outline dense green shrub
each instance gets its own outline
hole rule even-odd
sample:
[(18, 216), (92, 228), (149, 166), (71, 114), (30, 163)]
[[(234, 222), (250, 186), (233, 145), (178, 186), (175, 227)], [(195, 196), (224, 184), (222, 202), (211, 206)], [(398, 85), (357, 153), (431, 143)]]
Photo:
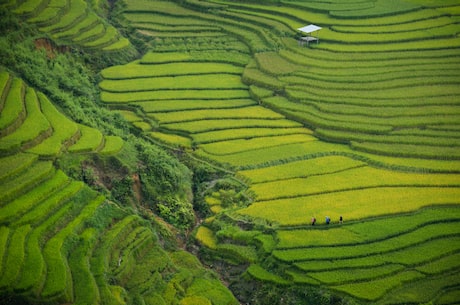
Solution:
[(156, 209), (159, 215), (167, 221), (177, 227), (181, 229), (186, 229), (190, 227), (194, 222), (194, 218), (193, 207), (191, 203), (187, 201), (172, 197), (162, 197), (156, 204)]
[(163, 217), (182, 229), (188, 228), (192, 223), (194, 218), (193, 213), (191, 185), (191, 174), (188, 168), (161, 150), (145, 143), (138, 145), (139, 155), (139, 160), (143, 163), (139, 169), (140, 178), (142, 182), (142, 188), (145, 201)]

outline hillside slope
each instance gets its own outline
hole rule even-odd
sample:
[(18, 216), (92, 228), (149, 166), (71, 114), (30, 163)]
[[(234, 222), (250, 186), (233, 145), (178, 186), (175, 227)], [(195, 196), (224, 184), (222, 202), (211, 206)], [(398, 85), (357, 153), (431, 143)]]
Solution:
[[(105, 4), (71, 0), (8, 2), (1, 15), (20, 17), (24, 30), (1, 23), (7, 39), (0, 39), (2, 56), (0, 119), (1, 189), (0, 294), (5, 302), (109, 304), (238, 304), (214, 273), (204, 269), (196, 259), (174, 245), (174, 233), (152, 211), (184, 231), (195, 224), (191, 201), (198, 215), (204, 217), (187, 246), (219, 273), (242, 304), (457, 304), (459, 299), (460, 208), (459, 115), (459, 1), (403, 0), (316, 1), (126, 0), (111, 6), (111, 22), (120, 26), (118, 31), (97, 14)], [(29, 35), (51, 41), (59, 51), (25, 56), (22, 40)], [(302, 44), (299, 27), (312, 23), (320, 26), (319, 43)], [(195, 171), (192, 175), (186, 167), (151, 143), (165, 146)], [(144, 55), (126, 63), (135, 53), (122, 31)], [(86, 66), (101, 70), (99, 76), (84, 78)]]
[[(149, 143), (127, 137), (127, 133), (115, 126), (116, 121), (103, 122), (111, 116), (101, 116), (98, 108), (84, 108), (95, 89), (88, 86), (85, 71), (71, 56), (52, 49), (45, 53), (36, 48), (33, 28), (20, 29), (13, 16), (2, 10), (2, 45), (10, 43), (12, 49), (2, 49), (2, 54), (9, 54), (1, 60), (12, 65), (0, 69), (0, 303), (7, 304), (238, 304), (232, 294), (220, 281), (216, 274), (204, 268), (195, 257), (178, 246), (174, 234), (180, 231), (171, 227), (149, 210), (136, 206), (132, 191), (133, 181), (128, 175), (145, 179), (146, 170), (137, 169), (123, 162), (130, 162), (167, 173), (166, 167), (183, 170), (173, 158)], [(54, 81), (43, 84), (42, 90), (50, 93), (53, 98), (29, 84), (43, 81), (40, 76)], [(155, 153), (155, 160), (163, 162), (154, 166), (141, 156), (148, 152)], [(79, 71), (68, 71), (65, 77), (52, 79), (67, 68), (78, 66)], [(80, 118), (86, 110), (85, 120), (78, 123), (61, 111), (64, 107), (72, 117)], [(138, 189), (137, 196), (161, 196)], [(25, 66), (15, 59), (36, 57)], [(176, 188), (171, 187), (178, 203), (183, 197)], [(143, 187), (158, 183), (153, 177), (149, 182), (143, 181)], [(25, 42), (13, 40), (16, 35), (23, 37)], [(28, 82), (14, 72), (22, 72)], [(45, 72), (41, 64), (50, 65)], [(178, 173), (168, 177), (172, 179), (179, 177)], [(91, 123), (97, 127), (90, 127), (82, 122)], [(162, 196), (169, 195), (165, 189)]]
[(22, 80), (6, 72), (1, 73), (4, 84), (1, 117), (2, 127), (0, 169), (1, 176), (0, 223), (2, 257), (0, 287), (2, 304), (16, 304), (20, 302), (59, 304), (63, 303), (84, 304), (132, 304), (138, 302), (149, 304), (193, 303), (197, 299), (203, 304), (214, 303), (237, 304), (232, 295), (220, 283), (215, 275), (205, 270), (191, 254), (179, 249), (165, 251), (151, 223), (132, 212), (110, 201), (83, 183), (71, 179), (50, 161), (62, 154), (88, 153), (113, 154), (122, 149), (123, 141), (117, 137), (103, 137), (98, 130), (73, 122), (56, 109), (43, 93), (39, 92), (24, 84)]

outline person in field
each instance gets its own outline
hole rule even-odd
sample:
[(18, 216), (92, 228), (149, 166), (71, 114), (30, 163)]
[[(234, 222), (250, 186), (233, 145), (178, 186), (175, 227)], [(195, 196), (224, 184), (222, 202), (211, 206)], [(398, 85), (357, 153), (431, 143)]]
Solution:
[(343, 222), (343, 218), (341, 215), (339, 219), (339, 224), (342, 224)]
[(315, 226), (316, 220), (316, 218), (314, 217), (312, 217), (311, 222), (312, 227), (314, 224)]
[(331, 220), (329, 216), (326, 216), (326, 224), (330, 224), (330, 220)]

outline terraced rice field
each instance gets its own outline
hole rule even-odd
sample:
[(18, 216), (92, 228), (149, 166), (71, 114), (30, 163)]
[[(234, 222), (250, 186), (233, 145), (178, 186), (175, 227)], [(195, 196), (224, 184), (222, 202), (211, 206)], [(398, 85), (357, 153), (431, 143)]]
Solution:
[(0, 132), (0, 286), (1, 302), (14, 302), (19, 299), (26, 301), (54, 304), (126, 304), (131, 298), (141, 300), (144, 304), (177, 303), (182, 299), (199, 299), (204, 304), (218, 303), (237, 304), (232, 294), (210, 274), (192, 255), (185, 251), (167, 252), (159, 245), (158, 238), (147, 221), (111, 202), (82, 182), (75, 181), (53, 165), (53, 161), (63, 153), (89, 153), (112, 154), (118, 152), (125, 144), (120, 137), (103, 135), (99, 130), (75, 123), (60, 112), (44, 94), (26, 85), (23, 80), (3, 70), (0, 74), (1, 85)]
[(28, 86), (20, 79), (8, 73), (3, 71), (4, 85), (1, 93), (2, 99), (1, 103), (0, 122), (2, 127), (0, 141), (0, 156), (7, 156), (22, 152), (29, 152), (38, 155), (42, 158), (55, 158), (65, 151), (78, 152), (97, 152), (103, 150), (107, 153), (114, 153), (120, 150), (123, 145), (122, 140), (109, 137), (111, 145), (106, 145), (106, 137), (96, 129), (82, 125), (78, 125), (60, 112), (56, 108), (43, 93), (39, 92)]
[[(101, 99), (159, 142), (192, 150), (198, 157), (224, 165), (248, 184), (248, 192), (256, 198), (249, 207), (223, 207), (218, 197), (207, 197), (211, 211), (228, 215), (234, 231), (230, 232), (213, 225), (214, 218), (209, 218), (197, 232), (197, 240), (234, 262), (249, 263), (248, 274), (259, 280), (284, 285), (296, 284), (319, 287), (364, 303), (387, 304), (418, 303), (453, 304), (457, 302), (460, 285), (458, 278), (460, 178), (459, 148), (460, 46), (459, 7), (456, 1), (435, 2), (426, 0), (395, 1), (281, 1), (276, 6), (264, 1), (185, 1), (182, 6), (170, 1), (127, 0), (124, 15), (149, 44), (151, 50), (138, 61), (102, 71)], [(296, 42), (297, 28), (311, 23), (322, 26), (319, 44), (302, 47)], [(254, 230), (238, 228), (238, 223), (252, 223)], [(330, 225), (323, 224), (326, 216), (333, 218)], [(316, 226), (309, 225), (312, 217), (319, 219)], [(339, 216), (344, 216), (345, 223), (338, 224)]]
[(108, 51), (119, 51), (127, 48), (131, 45), (128, 39), (120, 35), (116, 29), (105, 21), (96, 13), (94, 5), (84, 0), (55, 0), (49, 1), (31, 0), (25, 1), (10, 1), (10, 9), (29, 22), (37, 25), (41, 31), (47, 34), (59, 45), (76, 45), (88, 49)]

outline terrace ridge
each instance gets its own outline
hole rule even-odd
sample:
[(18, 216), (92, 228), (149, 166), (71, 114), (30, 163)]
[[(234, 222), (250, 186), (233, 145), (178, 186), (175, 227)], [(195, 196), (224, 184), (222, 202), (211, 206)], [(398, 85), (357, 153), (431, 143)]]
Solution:
[[(25, 0), (27, 1), (22, 1), (19, 5), (15, 10), (15, 12), (20, 14), (24, 16), (27, 20), (28, 19), (35, 17), (41, 13), (49, 4), (51, 0)], [(35, 2), (35, 1), (40, 3), (28, 12), (19, 10), (20, 7), (25, 5), (26, 3)]]
[[(27, 115), (25, 108), (25, 92), (26, 86), (23, 81), (17, 78), (14, 78), (11, 83), (10, 90), (8, 90), (8, 94), (5, 100), (4, 106), (2, 110), (3, 120), (0, 119), (1, 128), (0, 133), (0, 138), (10, 134), (16, 130), (24, 121), (26, 119)], [(16, 98), (19, 102), (19, 106), (16, 105)], [(8, 114), (4, 113), (8, 110)], [(8, 117), (10, 115), (14, 118)]]
[(0, 96), (0, 113), (2, 112), (5, 102), (6, 98), (9, 93), (11, 87), (12, 79), (11, 75), (9, 73), (5, 72), (2, 71), (0, 77), (5, 77), (7, 78), (5, 82), (0, 85), (3, 85), (2, 89), (1, 87), (2, 93)]
[[(86, 18), (89, 11), (89, 8), (86, 7), (83, 14), (78, 15), (72, 22), (66, 25), (62, 26), (58, 26), (56, 25), (60, 23), (56, 23), (52, 25), (53, 29), (49, 30), (47, 30), (51, 35), (56, 34), (60, 32), (67, 31), (74, 27), (79, 23), (81, 22)], [(70, 7), (68, 13), (73, 8), (71, 7)], [(65, 14), (61, 17), (65, 18)], [(72, 2), (75, 2), (75, 0), (72, 0)]]
[[(69, 31), (74, 28), (69, 28), (67, 31), (53, 34), (59, 39), (66, 40), (70, 40), (70, 41), (74, 40), (81, 35), (86, 32), (93, 28), (97, 25), (99, 21), (98, 21), (96, 17), (92, 22), (85, 26), (84, 27), (78, 28), (78, 26), (81, 23), (86, 20), (84, 19), (79, 22), (75, 23), (74, 27), (77, 27), (78, 29), (75, 33), (71, 33), (65, 34), (67, 32), (71, 32)], [(85, 17), (88, 18), (88, 15)]]
[[(61, 6), (54, 7), (48, 6), (41, 12), (35, 16), (31, 18), (28, 19), (29, 22), (34, 23), (39, 27), (45, 27), (50, 26), (58, 22), (63, 14), (70, 8), (70, 1), (72, 0), (65, 0), (65, 5)], [(45, 17), (49, 17), (45, 19), (42, 15), (42, 18), (38, 18), (43, 14), (41, 13), (46, 12), (46, 9), (50, 9), (51, 8), (57, 9), (56, 13), (51, 16), (47, 16)]]

